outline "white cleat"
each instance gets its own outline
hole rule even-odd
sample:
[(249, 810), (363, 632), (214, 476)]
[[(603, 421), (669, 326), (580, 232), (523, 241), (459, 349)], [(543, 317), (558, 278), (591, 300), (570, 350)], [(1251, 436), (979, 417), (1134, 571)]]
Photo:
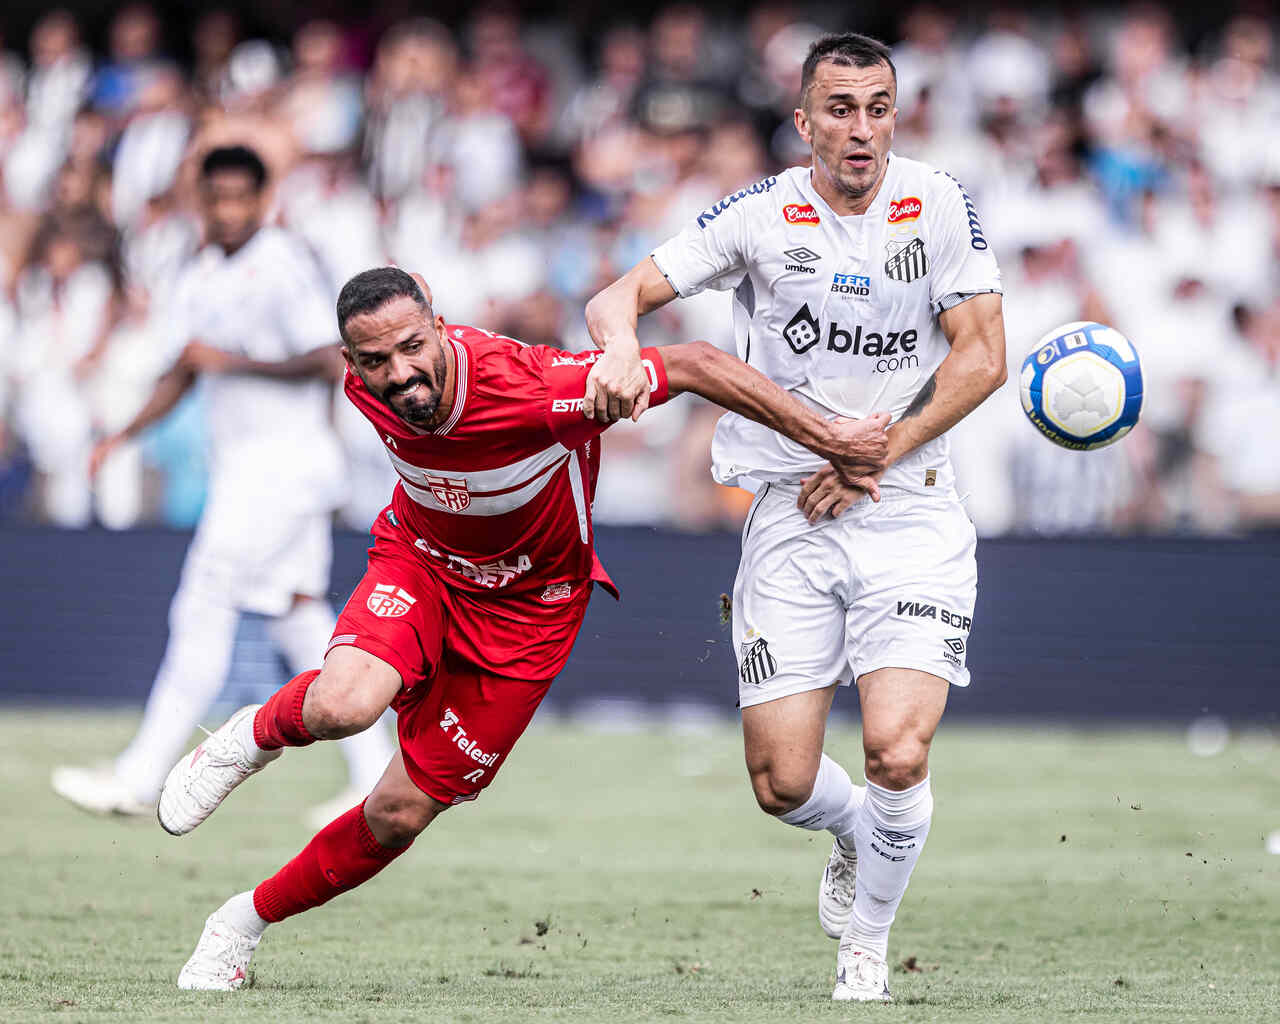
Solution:
[(887, 962), (873, 953), (842, 943), (838, 953), (836, 984), (831, 998), (835, 1001), (893, 1002), (887, 983), (888, 971)]
[(261, 705), (249, 705), (241, 709), (170, 770), (162, 789), (157, 809), (159, 824), (174, 836), (188, 834), (204, 821), (239, 784), (282, 754), (282, 749), (263, 751), (254, 745), (248, 750), (236, 735), (246, 717), (251, 718)]
[(140, 800), (127, 784), (109, 768), (89, 768), (70, 766), (60, 766), (53, 771), (51, 779), (52, 788), (57, 794), (83, 810), (96, 814), (128, 817), (149, 816), (155, 812), (155, 803)]
[(820, 881), (818, 901), (818, 918), (823, 931), (832, 939), (840, 939), (851, 917), (854, 902), (857, 858), (855, 851), (848, 851), (836, 840)]
[(364, 801), (369, 793), (349, 785), (333, 797), (308, 809), (304, 815), (304, 822), (310, 828), (317, 831), (329, 824), (338, 817)]
[(206, 920), (203, 932), (193, 953), (180, 972), (177, 982), (179, 989), (196, 990), (231, 991), (240, 988), (246, 981), (249, 962), (261, 938), (245, 934), (236, 929), (215, 911)]

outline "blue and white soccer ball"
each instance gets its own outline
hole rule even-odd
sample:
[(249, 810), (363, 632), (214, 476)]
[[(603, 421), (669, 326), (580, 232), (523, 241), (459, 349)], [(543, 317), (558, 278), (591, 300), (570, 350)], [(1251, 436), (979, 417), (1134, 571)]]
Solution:
[(1022, 408), (1034, 426), (1052, 442), (1073, 450), (1089, 450), (1112, 444), (1129, 432), (1139, 419), (1143, 398), (1143, 381), (1139, 357), (1132, 343), (1116, 329), (1093, 322), (1072, 322), (1047, 333), (1024, 360), (1019, 380)]

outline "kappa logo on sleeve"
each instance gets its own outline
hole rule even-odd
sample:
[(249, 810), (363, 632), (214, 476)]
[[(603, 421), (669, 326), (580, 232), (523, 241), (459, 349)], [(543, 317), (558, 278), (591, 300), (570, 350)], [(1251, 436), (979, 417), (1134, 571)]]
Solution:
[(792, 204), (784, 205), (783, 212), (784, 219), (788, 224), (817, 226), (820, 222), (818, 213), (812, 204)]
[(386, 618), (403, 616), (418, 601), (403, 589), (391, 584), (378, 584), (366, 600), (366, 608), (377, 616)]

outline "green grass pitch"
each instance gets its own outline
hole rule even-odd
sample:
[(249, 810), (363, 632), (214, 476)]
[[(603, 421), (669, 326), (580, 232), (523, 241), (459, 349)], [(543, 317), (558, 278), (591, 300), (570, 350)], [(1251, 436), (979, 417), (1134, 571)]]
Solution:
[[(751, 1022), (873, 1018), (885, 1022), (1280, 1021), (1280, 857), (1265, 853), (1263, 837), (1280, 826), (1280, 750), (1258, 735), (1237, 740), (1216, 758), (1193, 758), (1177, 733), (1071, 731), (943, 725), (932, 758), (937, 809), (929, 843), (898, 918), (891, 944), (893, 1007), (830, 1004), (835, 946), (818, 928), (813, 904), (829, 840), (772, 823), (755, 809), (742, 766), (740, 738), (729, 722), (702, 732), (595, 733), (549, 718), (525, 736), (492, 789), (475, 803), (448, 811), (405, 856), (367, 886), (270, 930), (254, 960), (251, 988), (232, 993), (180, 993), (173, 983), (211, 908), (272, 872), (309, 838), (298, 810), (332, 792), (341, 779), (341, 760), (331, 747), (294, 751), (241, 789), (195, 834), (174, 840), (154, 824), (93, 819), (55, 798), (46, 786), (52, 764), (107, 756), (121, 747), (136, 720), (133, 715), (5, 711), (0, 727), (0, 1019), (84, 1021), (648, 1021)], [(840, 729), (828, 736), (828, 752), (856, 765), (857, 732)]]

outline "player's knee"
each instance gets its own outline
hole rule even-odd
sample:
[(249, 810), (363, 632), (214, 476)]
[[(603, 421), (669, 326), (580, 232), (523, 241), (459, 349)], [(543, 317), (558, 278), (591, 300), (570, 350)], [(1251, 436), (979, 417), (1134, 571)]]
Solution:
[(880, 786), (893, 790), (902, 790), (918, 784), (927, 776), (929, 744), (917, 738), (908, 736), (881, 743), (865, 745), (865, 772), (868, 780)]
[(372, 832), (381, 844), (388, 847), (402, 847), (412, 842), (446, 806), (423, 794), (417, 794), (412, 798), (381, 793), (376, 790), (366, 800), (364, 813)]
[(757, 772), (753, 772), (751, 778), (754, 794), (760, 809), (770, 816), (776, 817), (787, 813), (803, 805), (812, 793), (814, 782), (813, 774), (797, 771), (789, 771), (772, 768)]
[(377, 694), (359, 686), (357, 680), (338, 674), (322, 672), (308, 689), (304, 707), (304, 721), (311, 734), (323, 739), (336, 739), (356, 734), (372, 726), (386, 709), (386, 705)]

